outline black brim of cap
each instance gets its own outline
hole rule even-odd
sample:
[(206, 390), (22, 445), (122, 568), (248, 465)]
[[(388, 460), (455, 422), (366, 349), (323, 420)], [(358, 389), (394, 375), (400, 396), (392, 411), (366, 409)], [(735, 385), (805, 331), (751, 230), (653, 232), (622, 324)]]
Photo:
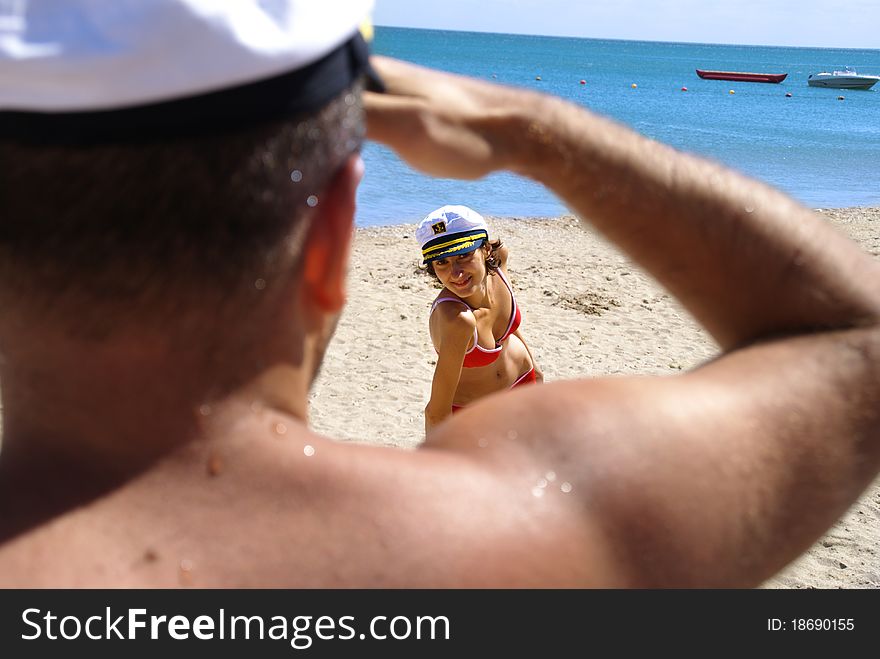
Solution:
[(483, 244), (488, 240), (483, 238), (478, 238), (472, 243), (465, 247), (438, 255), (432, 256), (423, 260), (424, 265), (442, 258), (449, 258), (469, 253), (475, 251), (484, 245)]
[(112, 110), (56, 113), (16, 111), (0, 111), (0, 138), (31, 144), (54, 145), (82, 145), (110, 143), (134, 143), (203, 135), (219, 134), (263, 122), (282, 119), (299, 114), (317, 111), (363, 76), (368, 90), (384, 92), (384, 84), (369, 62), (369, 48), (360, 33), (356, 33), (352, 38), (327, 55), (306, 67), (274, 77), (218, 91), (168, 101)]
[(359, 32), (349, 43), (354, 53), (356, 60), (361, 63), (363, 73), (365, 77), (365, 88), (369, 91), (379, 93), (385, 93), (387, 89), (384, 82), (381, 77), (372, 65), (369, 58), (370, 53), (368, 44)]

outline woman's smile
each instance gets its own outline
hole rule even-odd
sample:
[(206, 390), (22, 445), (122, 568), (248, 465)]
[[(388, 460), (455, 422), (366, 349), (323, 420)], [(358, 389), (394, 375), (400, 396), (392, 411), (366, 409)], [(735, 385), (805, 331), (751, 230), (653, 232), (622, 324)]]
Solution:
[(472, 280), (472, 275), (468, 274), (464, 274), (462, 277), (457, 280), (450, 280), (449, 284), (458, 289), (462, 289), (467, 288), (470, 284)]

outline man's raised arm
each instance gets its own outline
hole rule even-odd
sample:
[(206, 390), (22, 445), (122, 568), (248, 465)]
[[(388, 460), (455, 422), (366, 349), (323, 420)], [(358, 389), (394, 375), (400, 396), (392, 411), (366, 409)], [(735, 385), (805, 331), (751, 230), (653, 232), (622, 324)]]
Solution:
[(412, 165), (432, 175), (475, 179), (495, 170), (508, 169), (537, 180), (558, 195), (576, 214), (599, 230), (668, 288), (726, 349), (770, 335), (872, 324), (880, 315), (880, 264), (784, 194), (713, 163), (681, 153), (617, 124), (557, 98), (445, 74), (378, 57), (373, 60), (388, 82), (390, 95), (368, 95), (369, 137), (387, 143)]
[[(774, 573), (815, 541), (854, 500), (880, 469), (880, 264), (813, 214), (776, 190), (696, 157), (685, 155), (565, 101), (375, 58), (390, 93), (366, 96), (369, 136), (389, 145), (412, 165), (432, 175), (474, 178), (505, 168), (541, 182), (672, 292), (722, 346), (722, 357), (683, 376), (564, 382), (486, 400), (480, 414), (502, 419), (514, 429), (535, 467), (565, 471), (579, 497), (582, 525), (613, 560), (605, 568), (605, 585), (672, 586), (752, 586)], [(449, 433), (436, 432), (431, 442), (463, 445), (468, 432), (464, 413)]]

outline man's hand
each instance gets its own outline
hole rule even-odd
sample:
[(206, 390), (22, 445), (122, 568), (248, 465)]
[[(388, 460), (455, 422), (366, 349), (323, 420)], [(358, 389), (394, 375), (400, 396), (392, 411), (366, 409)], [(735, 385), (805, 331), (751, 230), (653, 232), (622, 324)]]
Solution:
[(522, 106), (524, 94), (537, 104), (543, 101), (541, 96), (428, 69), (375, 55), (371, 62), (386, 83), (387, 93), (381, 94), (365, 92), (364, 103), (367, 115), (367, 136), (390, 147), (414, 168), (432, 176), (477, 179), (499, 169), (516, 169), (516, 159), (510, 148), (522, 140), (516, 140), (516, 131), (527, 128), (529, 121), (514, 114)]

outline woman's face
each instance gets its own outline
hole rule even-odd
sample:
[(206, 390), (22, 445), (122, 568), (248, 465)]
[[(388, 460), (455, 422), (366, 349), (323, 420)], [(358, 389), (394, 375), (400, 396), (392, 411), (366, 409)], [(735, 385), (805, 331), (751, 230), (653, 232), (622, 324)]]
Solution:
[(456, 256), (440, 259), (433, 261), (434, 271), (442, 284), (459, 297), (467, 297), (477, 291), (485, 279), (487, 274), (486, 260), (487, 250), (484, 246), (470, 252)]

